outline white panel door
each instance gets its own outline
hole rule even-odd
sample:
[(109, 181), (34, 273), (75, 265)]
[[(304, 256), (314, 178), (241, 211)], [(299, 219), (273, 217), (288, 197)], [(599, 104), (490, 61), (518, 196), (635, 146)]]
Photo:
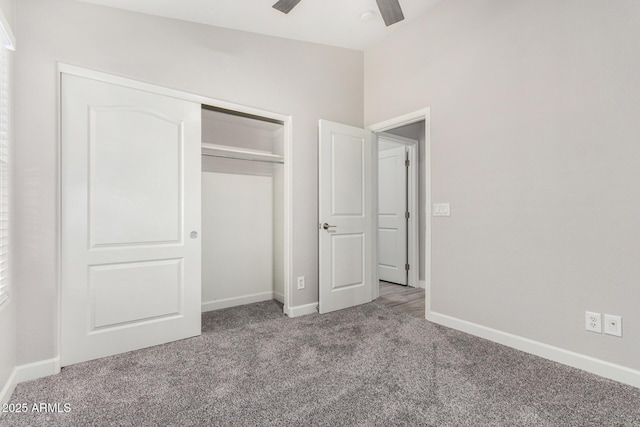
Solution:
[(63, 366), (198, 335), (201, 331), (200, 288), (201, 269), (200, 250), (200, 104), (77, 76), (62, 74), (61, 121), (62, 138), (61, 183), (61, 243), (62, 289), (61, 362)]
[(319, 313), (325, 313), (369, 302), (372, 300), (372, 269), (374, 265), (372, 257), (372, 178), (371, 171), (372, 161), (370, 132), (357, 128), (321, 120), (319, 126), (319, 302)]
[(407, 272), (405, 268), (407, 261), (407, 220), (405, 216), (407, 209), (407, 194), (406, 147), (399, 147), (379, 152), (378, 175), (378, 260), (379, 279), (403, 285), (407, 285)]

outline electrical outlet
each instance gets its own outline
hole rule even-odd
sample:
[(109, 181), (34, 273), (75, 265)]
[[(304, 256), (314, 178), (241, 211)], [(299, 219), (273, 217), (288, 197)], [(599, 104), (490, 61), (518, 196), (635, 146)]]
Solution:
[(604, 316), (604, 333), (610, 335), (622, 337), (622, 317), (618, 316), (606, 314)]
[(305, 280), (304, 276), (302, 276), (297, 278), (297, 289), (300, 290), (305, 288)]
[(602, 318), (600, 313), (597, 313), (585, 311), (585, 330), (598, 333), (602, 333), (602, 326), (601, 322)]

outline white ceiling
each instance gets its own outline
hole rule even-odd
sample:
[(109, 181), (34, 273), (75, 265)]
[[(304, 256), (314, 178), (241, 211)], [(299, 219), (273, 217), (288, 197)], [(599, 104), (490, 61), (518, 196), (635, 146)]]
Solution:
[[(376, 0), (302, 0), (287, 16), (271, 7), (277, 0), (78, 0), (80, 1), (165, 17), (286, 38), (362, 50), (414, 19), (424, 14), (432, 7), (443, 0), (399, 0), (406, 20), (386, 28), (377, 8)], [(360, 17), (362, 13), (370, 10), (375, 12), (375, 16), (369, 22), (363, 22)]]

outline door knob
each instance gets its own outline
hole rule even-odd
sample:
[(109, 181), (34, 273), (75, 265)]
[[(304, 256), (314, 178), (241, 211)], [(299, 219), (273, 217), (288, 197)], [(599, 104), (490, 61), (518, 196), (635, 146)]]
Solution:
[(326, 230), (330, 229), (331, 228), (335, 228), (338, 226), (332, 225), (327, 224), (329, 223), (324, 223), (322, 226), (323, 229)]
[(196, 231), (192, 231), (190, 234), (191, 239), (196, 239), (198, 237), (198, 233)]

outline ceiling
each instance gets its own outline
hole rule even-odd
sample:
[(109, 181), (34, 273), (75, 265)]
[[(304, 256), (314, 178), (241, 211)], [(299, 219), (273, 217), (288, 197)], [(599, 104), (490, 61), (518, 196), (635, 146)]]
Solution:
[[(406, 20), (386, 28), (379, 12), (375, 0), (302, 0), (287, 16), (271, 7), (276, 0), (91, 0), (78, 0), (85, 2), (154, 15), (262, 34), (359, 50), (363, 50), (425, 13), (435, 5), (444, 0), (399, 0)], [(375, 11), (373, 18), (365, 22), (360, 18), (365, 11)]]

